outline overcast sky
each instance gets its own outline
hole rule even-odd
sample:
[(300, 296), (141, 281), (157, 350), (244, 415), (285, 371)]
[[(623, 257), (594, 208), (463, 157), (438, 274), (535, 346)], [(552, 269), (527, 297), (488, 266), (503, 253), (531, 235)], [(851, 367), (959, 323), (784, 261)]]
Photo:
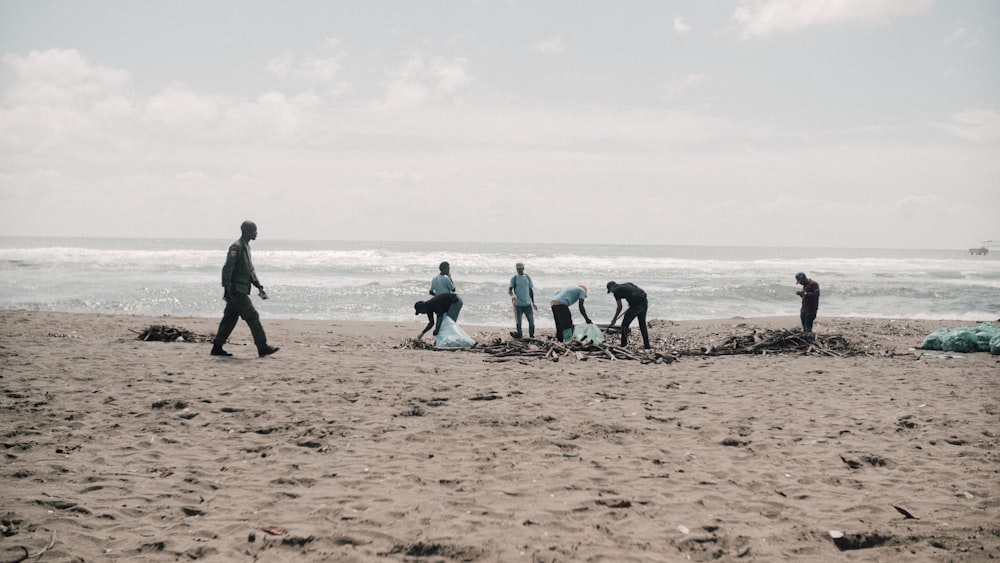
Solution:
[(257, 220), (262, 239), (409, 240), (919, 248), (965, 248), (1000, 236), (1000, 3), (995, 0), (737, 0), (227, 1), (0, 1), (0, 235), (233, 237), (244, 218)]

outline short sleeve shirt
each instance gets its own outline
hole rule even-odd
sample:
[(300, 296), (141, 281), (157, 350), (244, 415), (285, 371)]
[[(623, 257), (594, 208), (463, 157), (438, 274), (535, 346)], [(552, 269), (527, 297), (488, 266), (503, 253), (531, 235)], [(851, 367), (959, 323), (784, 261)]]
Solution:
[(443, 274), (439, 274), (433, 278), (431, 283), (430, 292), (434, 295), (445, 293), (454, 292), (456, 288), (451, 278)]
[(578, 286), (574, 286), (572, 287), (564, 288), (555, 294), (553, 300), (565, 305), (570, 306), (577, 302), (577, 301), (586, 299), (587, 295), (586, 291), (582, 288)]

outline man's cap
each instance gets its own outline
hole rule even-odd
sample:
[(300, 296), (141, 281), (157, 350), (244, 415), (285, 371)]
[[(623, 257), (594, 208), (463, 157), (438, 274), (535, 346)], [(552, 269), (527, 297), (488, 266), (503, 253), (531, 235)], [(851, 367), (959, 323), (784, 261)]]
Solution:
[(607, 293), (611, 293), (613, 289), (614, 286), (617, 285), (615, 281), (609, 281), (607, 284)]
[(798, 280), (807, 279), (806, 273), (800, 272), (795, 275), (795, 279)]
[(245, 220), (241, 225), (241, 232), (246, 233), (257, 229), (256, 225), (253, 221)]
[(520, 262), (518, 262), (514, 265), (518, 269), (523, 269), (524, 267), (524, 263)]

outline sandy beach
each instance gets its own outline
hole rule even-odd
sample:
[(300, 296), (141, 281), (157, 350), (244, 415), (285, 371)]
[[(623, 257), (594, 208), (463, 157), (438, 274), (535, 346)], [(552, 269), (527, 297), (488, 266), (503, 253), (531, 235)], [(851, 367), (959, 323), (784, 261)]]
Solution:
[[(1000, 558), (1000, 357), (980, 353), (920, 358), (914, 348), (935, 328), (970, 323), (819, 317), (817, 334), (838, 334), (871, 353), (842, 357), (790, 354), (702, 356), (684, 354), (670, 364), (583, 356), (499, 358), (476, 350), (439, 351), (411, 345), (426, 319), (405, 323), (263, 320), (271, 343), (282, 347), (276, 355), (259, 359), (242, 321), (227, 346), (233, 358), (212, 357), (206, 342), (143, 342), (136, 335), (151, 325), (171, 325), (205, 336), (214, 333), (219, 319), (82, 315), (0, 310), (0, 369), (3, 463), (0, 469), (0, 561), (259, 561), (991, 561)], [(654, 349), (664, 354), (716, 344), (737, 330), (797, 326), (796, 317), (650, 323)], [(479, 343), (509, 339), (506, 329), (463, 326)], [(642, 356), (636, 331), (629, 349)]]

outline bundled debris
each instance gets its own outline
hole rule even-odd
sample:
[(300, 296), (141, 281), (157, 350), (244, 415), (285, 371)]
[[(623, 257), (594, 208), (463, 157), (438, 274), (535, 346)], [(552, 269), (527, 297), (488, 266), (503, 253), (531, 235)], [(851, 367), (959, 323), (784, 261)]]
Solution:
[(210, 338), (205, 335), (200, 335), (184, 329), (163, 325), (152, 325), (138, 334), (137, 339), (145, 341), (180, 342), (207, 342)]
[[(612, 360), (632, 360), (644, 363), (669, 364), (683, 356), (794, 354), (839, 357), (866, 356), (892, 356), (896, 353), (877, 341), (869, 339), (859, 344), (840, 334), (818, 334), (786, 329), (764, 329), (740, 323), (730, 334), (711, 334), (700, 340), (687, 336), (678, 338), (654, 337), (654, 350), (635, 350), (610, 344), (608, 339), (598, 345), (586, 341), (559, 342), (553, 339), (513, 338), (499, 337), (494, 333), (478, 334), (478, 344), (464, 350), (489, 354), (488, 362), (524, 361), (531, 359), (543, 359), (554, 361), (569, 357), (582, 361), (593, 359)], [(438, 349), (431, 343), (416, 340), (405, 343), (402, 348)], [(609, 327), (607, 333), (620, 333), (618, 327)], [(666, 330), (667, 326), (656, 326), (657, 329)]]
[[(668, 364), (678, 359), (674, 355), (648, 350), (634, 352), (622, 347), (609, 345), (605, 342), (599, 345), (577, 341), (563, 342), (533, 338), (511, 339), (487, 336), (487, 343), (479, 343), (465, 350), (489, 354), (488, 362), (501, 362), (531, 359), (544, 359), (557, 362), (562, 358), (570, 356), (582, 362), (591, 359), (616, 360), (632, 360), (644, 363)], [(434, 345), (417, 340), (405, 344), (402, 348), (438, 349)]]
[(863, 355), (884, 355), (888, 352), (855, 346), (840, 334), (826, 335), (789, 330), (775, 330), (771, 329), (760, 331), (753, 329), (750, 333), (730, 335), (719, 345), (709, 345), (696, 350), (688, 350), (682, 353), (686, 355), (721, 355), (791, 353), (845, 357)]

